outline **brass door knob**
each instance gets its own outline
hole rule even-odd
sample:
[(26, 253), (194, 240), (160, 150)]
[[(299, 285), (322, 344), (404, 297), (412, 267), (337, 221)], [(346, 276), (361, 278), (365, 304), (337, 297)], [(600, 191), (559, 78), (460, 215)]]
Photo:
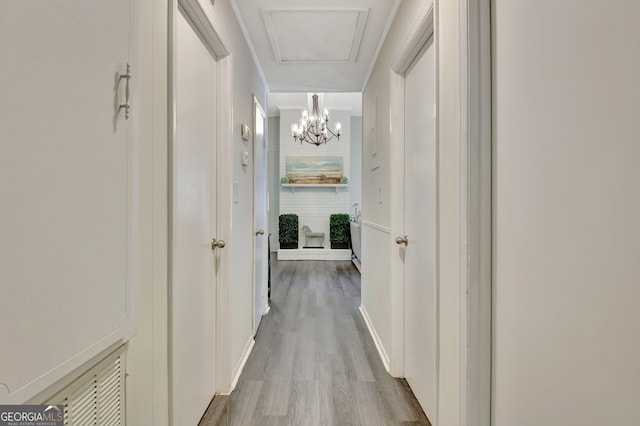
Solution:
[(395, 240), (398, 245), (400, 245), (404, 244), (405, 246), (408, 245), (408, 239), (406, 235), (403, 237), (397, 237), (396, 240)]
[(211, 246), (212, 250), (215, 250), (217, 248), (224, 248), (226, 244), (224, 240), (216, 240), (214, 237), (211, 242)]
[(256, 235), (264, 235), (264, 230), (260, 229), (261, 230), (256, 231)]

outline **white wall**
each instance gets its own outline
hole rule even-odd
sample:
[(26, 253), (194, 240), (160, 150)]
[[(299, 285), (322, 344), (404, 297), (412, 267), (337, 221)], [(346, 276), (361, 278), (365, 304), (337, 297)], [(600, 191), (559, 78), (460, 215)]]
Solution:
[(640, 115), (640, 57), (638, 53), (640, 1), (546, 0), (534, 2), (495, 1), (495, 148), (494, 355), (494, 426), (572, 425), (591, 426), (600, 425), (632, 426), (640, 424), (640, 315), (638, 309), (640, 274), (638, 270), (640, 230), (640, 182), (638, 122)]
[[(329, 230), (329, 220), (330, 214), (339, 213), (349, 213), (349, 188), (339, 188), (337, 194), (334, 188), (295, 188), (293, 194), (289, 188), (281, 188), (280, 197), (280, 214), (293, 213), (298, 214), (299, 222), (299, 231), (305, 225), (309, 226), (313, 232), (325, 232), (324, 246), (330, 249)], [(298, 122), (300, 118), (301, 109), (280, 109), (280, 134), (279, 177), (286, 176), (286, 157), (291, 156), (343, 156), (344, 176), (351, 180), (350, 159), (351, 128), (350, 112), (330, 109), (331, 123), (341, 122), (342, 132), (340, 140), (334, 139), (328, 143), (317, 146), (306, 143), (301, 144), (294, 141), (290, 133), (291, 123)], [(305, 239), (301, 232), (299, 236), (299, 248), (305, 244)]]
[(349, 203), (350, 214), (355, 215), (355, 210), (354, 203), (358, 204), (357, 208), (360, 212), (362, 204), (362, 116), (351, 116), (351, 137), (350, 148), (351, 170), (349, 178), (349, 194), (350, 198)]
[(280, 120), (279, 116), (268, 116), (268, 172), (269, 210), (269, 231), (271, 234), (271, 250), (276, 250), (279, 246), (278, 217), (279, 219), (279, 199), (280, 187), (279, 164), (280, 136)]
[(242, 123), (252, 126), (253, 116), (253, 94), (263, 108), (267, 108), (267, 89), (259, 74), (228, 0), (217, 0), (214, 6), (210, 6), (210, 2), (205, 3), (211, 7), (224, 35), (229, 41), (228, 49), (232, 52), (233, 106), (233, 181), (238, 183), (238, 202), (233, 204), (231, 235), (226, 237), (230, 243), (228, 255), (232, 257), (232, 268), (229, 285), (230, 291), (230, 363), (234, 374), (249, 340), (251, 339), (253, 318), (252, 303), (253, 289), (251, 259), (247, 254), (252, 253), (254, 244), (253, 189), (253, 162), (248, 166), (241, 166), (240, 157), (242, 151), (252, 152), (251, 142), (242, 140), (240, 132)]
[[(425, 2), (416, 0), (406, 0), (401, 3), (372, 73), (363, 91), (362, 178), (362, 279), (361, 306), (366, 310), (387, 354), (391, 354), (391, 290), (393, 282), (390, 272), (390, 263), (391, 249), (396, 246), (392, 241), (390, 233), (390, 171), (389, 143), (390, 135), (390, 73), (391, 65), (415, 18)], [(371, 171), (372, 135), (372, 127), (377, 134), (377, 155), (380, 167)], [(377, 98), (377, 125), (373, 115)], [(377, 199), (379, 188), (382, 192), (382, 200)]]

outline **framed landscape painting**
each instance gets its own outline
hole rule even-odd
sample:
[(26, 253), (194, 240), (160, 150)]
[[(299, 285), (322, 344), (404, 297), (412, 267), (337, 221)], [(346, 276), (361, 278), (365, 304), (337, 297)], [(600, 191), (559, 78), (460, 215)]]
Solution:
[(343, 157), (339, 156), (288, 156), (286, 159), (286, 176), (290, 184), (337, 184), (341, 183), (343, 176)]

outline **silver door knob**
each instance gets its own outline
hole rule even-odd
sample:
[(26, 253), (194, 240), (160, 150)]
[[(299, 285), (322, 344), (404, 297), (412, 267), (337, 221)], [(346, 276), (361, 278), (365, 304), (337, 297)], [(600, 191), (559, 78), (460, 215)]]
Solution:
[(211, 246), (212, 250), (215, 250), (217, 248), (224, 248), (226, 244), (224, 240), (216, 240), (214, 237), (211, 242)]
[(264, 235), (264, 230), (260, 229), (261, 230), (256, 231), (256, 235)]
[(405, 246), (408, 245), (408, 239), (406, 235), (403, 237), (397, 237), (396, 240), (395, 240), (398, 245), (400, 245), (404, 244)]

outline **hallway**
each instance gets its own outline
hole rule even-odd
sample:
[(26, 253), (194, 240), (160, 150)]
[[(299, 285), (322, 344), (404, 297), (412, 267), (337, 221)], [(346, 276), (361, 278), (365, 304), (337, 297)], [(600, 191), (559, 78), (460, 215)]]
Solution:
[(272, 262), (272, 289), (271, 310), (262, 320), (254, 348), (236, 387), (230, 396), (216, 396), (199, 426), (232, 425), (430, 425), (426, 417), (404, 380), (393, 378), (386, 372), (358, 309), (360, 302), (360, 275), (350, 261), (277, 261)]

